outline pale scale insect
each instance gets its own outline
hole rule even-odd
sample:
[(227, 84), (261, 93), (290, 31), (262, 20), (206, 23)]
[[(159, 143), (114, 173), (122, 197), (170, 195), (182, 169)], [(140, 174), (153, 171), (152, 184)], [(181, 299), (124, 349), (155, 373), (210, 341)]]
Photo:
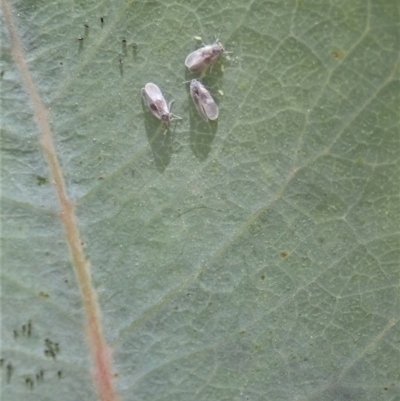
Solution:
[(172, 100), (168, 105), (160, 89), (156, 84), (152, 83), (147, 83), (144, 88), (141, 89), (141, 93), (144, 101), (149, 108), (153, 115), (162, 121), (168, 124), (174, 119), (181, 119), (180, 117), (172, 114), (170, 110), (171, 108)]
[(218, 107), (208, 90), (204, 86), (199, 80), (193, 79), (190, 84), (190, 93), (196, 107), (196, 108), (203, 119), (207, 122), (210, 120), (217, 120), (219, 113)]
[(186, 57), (185, 62), (186, 67), (192, 72), (197, 72), (203, 70), (212, 64), (225, 50), (222, 44), (217, 40), (214, 44), (205, 46), (191, 53)]

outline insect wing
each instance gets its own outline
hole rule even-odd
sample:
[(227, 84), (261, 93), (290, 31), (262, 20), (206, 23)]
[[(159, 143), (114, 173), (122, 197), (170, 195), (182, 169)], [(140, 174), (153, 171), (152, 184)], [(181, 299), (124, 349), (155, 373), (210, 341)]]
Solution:
[(218, 107), (208, 90), (197, 80), (191, 80), (190, 90), (191, 96), (200, 115), (205, 121), (212, 120), (217, 120), (219, 113)]
[(185, 62), (186, 67), (191, 71), (196, 71), (200, 70), (204, 68), (203, 64), (204, 64), (203, 48), (195, 51), (191, 53), (186, 57)]
[(190, 93), (197, 110), (203, 119), (208, 122), (208, 118), (201, 104), (201, 101), (199, 89), (201, 84), (196, 80), (192, 80), (190, 86)]
[(218, 56), (224, 52), (224, 48), (220, 42), (215, 42), (214, 44), (205, 46), (191, 53), (187, 56), (185, 60), (185, 64), (191, 72), (195, 72), (200, 71), (206, 68), (214, 62), (218, 57)]
[(206, 114), (209, 120), (215, 120), (218, 118), (219, 112), (218, 107), (211, 95), (204, 87), (201, 91), (201, 103)]
[(170, 121), (170, 116), (169, 109), (166, 101), (161, 91), (158, 86), (152, 83), (149, 83), (141, 90), (142, 96), (146, 104), (150, 109), (153, 115), (159, 119), (165, 121)]

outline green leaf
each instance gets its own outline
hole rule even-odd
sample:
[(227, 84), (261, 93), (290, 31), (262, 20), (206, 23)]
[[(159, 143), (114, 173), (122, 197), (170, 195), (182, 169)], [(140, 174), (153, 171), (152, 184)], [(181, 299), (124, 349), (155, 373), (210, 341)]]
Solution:
[[(399, 105), (399, 3), (394, 0), (315, 1), (180, 2), (137, 1), (11, 2), (12, 16), (36, 90), (49, 112), (51, 130), (69, 198), (76, 206), (77, 221), (99, 301), (103, 334), (111, 350), (116, 389), (122, 400), (217, 400), (345, 400), (360, 401), (393, 400), (400, 397), (399, 340)], [(41, 130), (30, 94), (15, 58), (7, 25), (2, 23), (2, 239), (1, 286), (2, 394), (5, 400), (100, 400), (92, 374), (94, 364), (85, 330), (87, 319), (60, 215), (60, 207), (40, 140)], [(218, 122), (205, 124), (195, 110), (184, 82), (198, 76), (184, 68), (185, 57), (204, 43), (212, 43), (217, 35), (227, 50), (203, 78), (220, 107)], [(183, 121), (173, 122), (168, 130), (143, 106), (139, 90), (149, 81), (159, 85), (168, 101), (175, 99), (173, 110)]]

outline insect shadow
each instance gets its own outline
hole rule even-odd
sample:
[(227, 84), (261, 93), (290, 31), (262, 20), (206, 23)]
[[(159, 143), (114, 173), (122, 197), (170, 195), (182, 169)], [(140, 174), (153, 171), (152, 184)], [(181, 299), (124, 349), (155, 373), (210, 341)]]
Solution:
[[(189, 109), (189, 118), (190, 130), (189, 145), (194, 155), (201, 160), (205, 160), (211, 151), (212, 145), (218, 129), (218, 120), (205, 122), (199, 114), (190, 95), (190, 80), (195, 78), (194, 74), (189, 72), (186, 68), (185, 79), (189, 82), (185, 84), (187, 90)], [(219, 104), (218, 93), (222, 80), (223, 71), (219, 68), (215, 68), (213, 72), (201, 81), (208, 88), (217, 104)]]
[(157, 169), (160, 173), (163, 173), (169, 164), (173, 153), (173, 147), (171, 131), (171, 126), (164, 123), (153, 116), (142, 100), (142, 107), (144, 118), (144, 124), (147, 138), (152, 152), (155, 165)]

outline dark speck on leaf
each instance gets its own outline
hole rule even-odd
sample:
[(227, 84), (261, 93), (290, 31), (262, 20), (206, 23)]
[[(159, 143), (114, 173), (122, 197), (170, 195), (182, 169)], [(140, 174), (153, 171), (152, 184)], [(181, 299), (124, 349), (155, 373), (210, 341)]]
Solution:
[(346, 54), (343, 50), (337, 49), (335, 49), (331, 54), (334, 59), (339, 60), (343, 60)]
[(47, 178), (42, 176), (38, 176), (36, 177), (37, 179), (37, 185), (41, 186), (42, 185), (46, 184), (47, 182)]
[(280, 256), (283, 258), (286, 258), (288, 255), (288, 253), (286, 252), (281, 252)]
[(34, 386), (34, 382), (33, 381), (31, 378), (26, 378), (25, 381), (26, 385), (32, 390)]
[(7, 377), (6, 382), (9, 383), (10, 383), (13, 371), (13, 366), (10, 361), (7, 365)]

